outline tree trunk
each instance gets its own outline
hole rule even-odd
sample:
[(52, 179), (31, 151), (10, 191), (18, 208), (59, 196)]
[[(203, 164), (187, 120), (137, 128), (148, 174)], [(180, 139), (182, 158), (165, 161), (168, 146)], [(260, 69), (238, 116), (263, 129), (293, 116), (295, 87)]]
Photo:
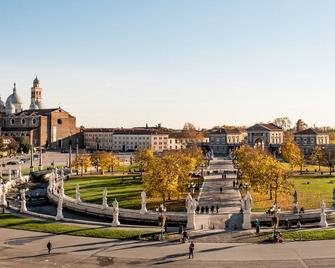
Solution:
[(270, 185), (269, 192), (269, 199), (272, 200), (273, 199), (272, 192), (272, 188)]

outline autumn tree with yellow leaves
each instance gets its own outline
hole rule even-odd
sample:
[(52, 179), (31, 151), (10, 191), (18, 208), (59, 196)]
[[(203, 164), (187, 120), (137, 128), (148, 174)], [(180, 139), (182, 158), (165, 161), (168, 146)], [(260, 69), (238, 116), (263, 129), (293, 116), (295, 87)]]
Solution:
[(163, 205), (168, 200), (174, 197), (178, 197), (179, 199), (180, 194), (186, 191), (191, 180), (191, 172), (195, 170), (197, 166), (197, 160), (190, 152), (184, 151), (168, 151), (158, 156), (153, 155), (147, 163), (146, 172), (143, 177), (144, 188), (149, 195), (159, 195), (162, 199)]
[(292, 170), (295, 166), (299, 166), (302, 173), (302, 168), (304, 163), (304, 159), (303, 154), (297, 144), (296, 144), (292, 135), (285, 135), (283, 143), (281, 147), (281, 155), (284, 161), (290, 164)]

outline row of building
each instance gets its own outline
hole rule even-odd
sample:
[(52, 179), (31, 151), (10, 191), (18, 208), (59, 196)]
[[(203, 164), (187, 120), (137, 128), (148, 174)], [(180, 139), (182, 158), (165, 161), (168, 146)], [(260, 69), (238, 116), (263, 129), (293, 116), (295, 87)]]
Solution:
[[(29, 109), (24, 109), (22, 101), (14, 84), (13, 92), (8, 97), (5, 103), (0, 99), (0, 136), (5, 137), (13, 137), (35, 147), (43, 147), (55, 150), (68, 150), (69, 146), (77, 146), (89, 150), (101, 150), (122, 152), (135, 151), (142, 148), (151, 149), (155, 152), (161, 152), (167, 150), (180, 150), (196, 143), (212, 150), (215, 155), (228, 155), (236, 148), (244, 144), (252, 146), (259, 146), (275, 154), (279, 152), (283, 139), (284, 133), (283, 129), (273, 124), (257, 124), (246, 129), (230, 128), (216, 128), (202, 132), (204, 138), (196, 139), (186, 138), (181, 131), (165, 130), (159, 126), (154, 128), (144, 127), (127, 129), (121, 128), (77, 128), (76, 123), (76, 118), (61, 108), (45, 108), (42, 101), (42, 90), (39, 79), (36, 77), (31, 88), (31, 97)], [(294, 133), (295, 140), (305, 154), (310, 154), (315, 146), (324, 146), (329, 144), (329, 134), (321, 133), (314, 129), (309, 128)]]

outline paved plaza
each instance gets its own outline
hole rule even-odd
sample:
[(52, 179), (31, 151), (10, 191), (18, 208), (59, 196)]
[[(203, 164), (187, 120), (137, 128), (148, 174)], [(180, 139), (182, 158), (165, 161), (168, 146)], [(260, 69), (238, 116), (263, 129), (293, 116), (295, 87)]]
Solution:
[[(334, 267), (335, 259), (334, 249), (335, 245), (335, 240), (323, 241), (297, 242), (289, 242), (281, 244), (259, 244), (237, 243), (195, 243), (195, 257), (192, 261), (188, 259), (188, 244), (165, 242), (126, 241), (68, 236), (69, 235), (57, 235), (35, 232), (4, 229), (0, 228), (0, 267), (118, 267), (206, 267), (325, 267)], [(53, 250), (51, 255), (47, 255), (46, 246), (49, 240), (53, 243)]]

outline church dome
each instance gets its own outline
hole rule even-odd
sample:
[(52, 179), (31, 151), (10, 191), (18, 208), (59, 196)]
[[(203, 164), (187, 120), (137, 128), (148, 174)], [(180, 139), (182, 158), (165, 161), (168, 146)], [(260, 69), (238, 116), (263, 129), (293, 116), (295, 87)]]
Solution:
[(9, 106), (11, 104), (15, 105), (16, 104), (22, 104), (21, 98), (19, 96), (16, 92), (16, 84), (14, 83), (13, 93), (7, 98), (6, 102), (6, 106)]
[(37, 76), (36, 76), (34, 80), (33, 79), (33, 84), (39, 84), (39, 80)]

